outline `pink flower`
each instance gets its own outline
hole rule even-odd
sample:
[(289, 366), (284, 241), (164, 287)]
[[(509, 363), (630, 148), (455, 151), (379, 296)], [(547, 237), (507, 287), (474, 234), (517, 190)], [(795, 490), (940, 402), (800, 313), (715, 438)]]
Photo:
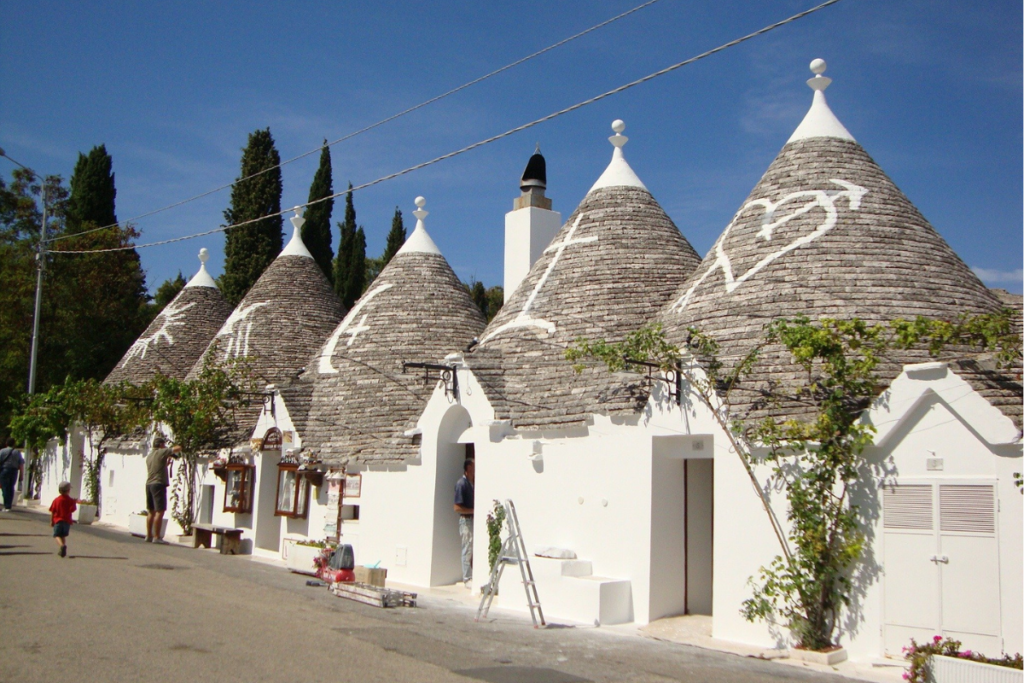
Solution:
[(933, 642), (937, 643), (941, 642), (942, 638), (940, 635), (936, 635), (933, 639)]
[(960, 657), (965, 658), (969, 658), (973, 655), (971, 650), (967, 650), (965, 651), (960, 653)]
[(903, 679), (905, 680), (909, 680), (909, 674), (908, 672), (904, 672), (902, 676)]

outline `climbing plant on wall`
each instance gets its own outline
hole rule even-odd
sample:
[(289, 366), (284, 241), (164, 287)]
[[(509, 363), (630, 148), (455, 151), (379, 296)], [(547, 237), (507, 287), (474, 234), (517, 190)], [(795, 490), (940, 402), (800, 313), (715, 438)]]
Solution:
[(239, 410), (249, 406), (257, 395), (257, 385), (248, 362), (244, 358), (234, 360), (222, 365), (209, 360), (195, 379), (188, 381), (159, 375), (153, 382), (154, 400), (152, 412), (153, 420), (169, 430), (172, 442), (182, 447), (181, 459), (170, 490), (170, 514), (186, 534), (190, 534), (195, 520), (199, 456), (233, 445), (231, 435), (238, 427)]
[[(860, 320), (810, 320), (805, 317), (776, 320), (765, 326), (763, 337), (735, 362), (723, 364), (716, 341), (692, 328), (685, 349), (668, 343), (659, 324), (644, 327), (617, 344), (579, 338), (565, 354), (580, 372), (589, 358), (602, 362), (613, 372), (628, 369), (631, 360), (652, 363), (663, 371), (682, 372), (691, 390), (715, 417), (758, 491), (782, 551), (750, 581), (752, 596), (743, 602), (742, 612), (748, 620), (783, 620), (801, 648), (820, 650), (833, 646), (835, 630), (853, 594), (852, 580), (865, 554), (862, 512), (851, 501), (851, 490), (865, 483), (861, 453), (873, 440), (874, 428), (859, 418), (884, 387), (879, 375), (880, 364), (894, 361), (892, 353), (921, 347), (936, 355), (949, 346), (988, 350), (1000, 366), (1021, 363), (1021, 337), (1012, 331), (1012, 310), (995, 314), (963, 316), (954, 321), (896, 320), (886, 324), (869, 324)], [(767, 417), (741, 421), (730, 415), (730, 394), (742, 380), (750, 377), (762, 352), (769, 347), (784, 349), (804, 375), (796, 387), (758, 386)], [(768, 467), (771, 485), (781, 488), (787, 499), (787, 528), (776, 517), (754, 470), (758, 467)], [(802, 406), (801, 418), (779, 417), (778, 407), (796, 402)]]

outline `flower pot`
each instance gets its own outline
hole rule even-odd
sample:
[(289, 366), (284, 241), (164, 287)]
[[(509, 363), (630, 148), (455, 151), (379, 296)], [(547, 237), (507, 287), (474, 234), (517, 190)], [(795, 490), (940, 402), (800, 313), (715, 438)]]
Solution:
[[(131, 535), (144, 538), (147, 534), (147, 515), (134, 514), (129, 516), (129, 523), (128, 528)], [(167, 529), (168, 520), (164, 518), (161, 523), (160, 538), (164, 537)]]
[(304, 545), (298, 545), (297, 541), (290, 540), (286, 540), (284, 545), (283, 552), (287, 567), (292, 571), (298, 573), (312, 575), (316, 575), (316, 568), (314, 564), (314, 559), (321, 553), (321, 548)]
[(930, 658), (929, 667), (931, 676), (929, 680), (938, 683), (1021, 683), (1024, 679), (1024, 671), (1006, 667), (982, 663), (960, 658), (934, 655)]
[(820, 651), (808, 650), (797, 648), (790, 648), (789, 652), (791, 658), (822, 665), (831, 666), (847, 660), (848, 654), (845, 648), (841, 647), (826, 651)]
[(73, 514), (73, 520), (79, 524), (91, 524), (95, 521), (97, 509), (97, 506), (85, 503), (77, 503), (77, 509)]

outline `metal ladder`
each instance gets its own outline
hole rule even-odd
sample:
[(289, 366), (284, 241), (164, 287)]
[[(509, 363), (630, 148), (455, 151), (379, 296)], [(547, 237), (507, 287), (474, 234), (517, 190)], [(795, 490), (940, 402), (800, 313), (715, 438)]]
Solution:
[(528, 556), (518, 520), (515, 507), (511, 499), (505, 499), (503, 506), (505, 511), (508, 536), (502, 546), (498, 559), (491, 571), (488, 584), (483, 587), (481, 600), (475, 621), (486, 618), (488, 613), (503, 570), (506, 565), (515, 564), (519, 567), (534, 628), (546, 625)]

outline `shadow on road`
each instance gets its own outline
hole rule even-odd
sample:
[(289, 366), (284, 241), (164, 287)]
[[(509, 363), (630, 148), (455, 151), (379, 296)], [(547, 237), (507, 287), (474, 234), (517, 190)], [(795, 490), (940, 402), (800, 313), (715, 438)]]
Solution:
[(50, 534), (42, 534), (20, 533), (8, 533), (4, 532), (0, 533), (0, 537), (46, 537)]
[(130, 558), (119, 556), (94, 556), (72, 555), (68, 555), (68, 559), (79, 559), (102, 560), (127, 560)]
[(32, 551), (16, 551), (12, 552), (0, 552), (0, 556), (28, 555), (47, 555), (56, 554), (56, 553)]

